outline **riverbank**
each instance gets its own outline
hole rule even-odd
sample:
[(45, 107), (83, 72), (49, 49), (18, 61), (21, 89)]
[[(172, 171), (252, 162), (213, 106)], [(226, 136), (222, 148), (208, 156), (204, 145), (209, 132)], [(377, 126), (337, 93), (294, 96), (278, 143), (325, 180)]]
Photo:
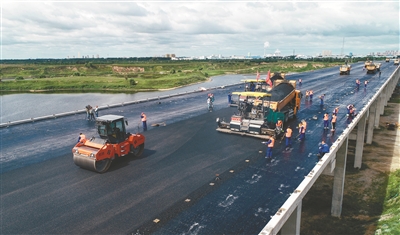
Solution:
[(380, 119), (379, 129), (374, 130), (373, 143), (370, 145), (364, 145), (363, 157), (363, 163), (361, 169), (354, 169), (355, 141), (349, 141), (349, 148), (346, 166), (346, 175), (342, 214), (340, 218), (330, 217), (332, 194), (333, 178), (322, 174), (303, 200), (301, 227), (301, 234), (312, 235), (385, 235), (400, 234), (400, 227), (399, 223), (400, 215), (400, 194), (399, 190), (400, 180), (400, 130), (398, 126), (393, 130), (388, 130), (386, 123), (399, 123), (400, 115), (400, 106), (399, 102), (400, 94), (398, 88), (385, 108), (384, 116), (383, 114)]

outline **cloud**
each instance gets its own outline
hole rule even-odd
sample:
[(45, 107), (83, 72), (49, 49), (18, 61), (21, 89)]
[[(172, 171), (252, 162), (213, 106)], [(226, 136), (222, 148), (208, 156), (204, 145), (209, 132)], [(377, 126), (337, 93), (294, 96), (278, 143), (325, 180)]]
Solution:
[(195, 56), (216, 54), (231, 55), (245, 54), (262, 55), (264, 50), (272, 54), (277, 48), (284, 54), (292, 54), (294, 50), (302, 54), (314, 55), (325, 50), (331, 50), (337, 54), (341, 52), (343, 38), (345, 38), (345, 52), (364, 54), (375, 51), (399, 50), (399, 4), (395, 2), (328, 2), (319, 1), (299, 2), (286, 2), (248, 1), (238, 2), (226, 1), (206, 2), (202, 1), (192, 2), (161, 1), (155, 2), (73, 2), (48, 2), (4, 2), (2, 6), (2, 55), (4, 59), (33, 58), (64, 58), (68, 56), (91, 55), (126, 57), (162, 55), (168, 53), (174, 53), (179, 56)]

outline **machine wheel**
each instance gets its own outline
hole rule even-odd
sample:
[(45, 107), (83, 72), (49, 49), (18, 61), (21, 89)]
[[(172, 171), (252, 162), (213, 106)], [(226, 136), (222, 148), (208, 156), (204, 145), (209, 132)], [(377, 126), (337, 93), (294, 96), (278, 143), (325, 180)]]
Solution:
[(112, 159), (103, 159), (105, 160), (97, 161), (95, 163), (95, 171), (99, 173), (103, 173), (107, 171), (108, 170), (110, 166), (112, 161), (110, 160)]
[(139, 157), (143, 152), (144, 148), (144, 144), (142, 144), (138, 146), (135, 148), (132, 144), (130, 147), (130, 153), (135, 157)]

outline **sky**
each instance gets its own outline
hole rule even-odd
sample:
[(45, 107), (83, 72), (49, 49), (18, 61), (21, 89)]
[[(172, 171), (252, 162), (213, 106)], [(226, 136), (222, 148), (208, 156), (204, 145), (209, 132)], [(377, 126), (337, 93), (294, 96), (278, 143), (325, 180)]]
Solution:
[(352, 1), (211, 1), (85, 1), (35, 1), (1, 0), (1, 59), (72, 58), (85, 56), (106, 58), (111, 57), (150, 57), (171, 54), (181, 57), (220, 55), (224, 56), (241, 55), (257, 55), (274, 54), (278, 49), (282, 55), (317, 55), (327, 51), (337, 55), (344, 54), (365, 55), (372, 52), (399, 51), (400, 13), (399, 9), (400, 1), (368, 1), (364, 0)]

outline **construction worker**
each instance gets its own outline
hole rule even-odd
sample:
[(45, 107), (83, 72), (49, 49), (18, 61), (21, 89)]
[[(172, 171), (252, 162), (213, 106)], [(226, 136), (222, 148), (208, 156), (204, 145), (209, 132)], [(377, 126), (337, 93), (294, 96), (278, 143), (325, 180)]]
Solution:
[(228, 96), (228, 104), (229, 106), (232, 102), (232, 95), (229, 91)]
[(309, 90), (306, 90), (305, 97), (305, 98), (307, 102), (310, 94)]
[(364, 82), (364, 86), (366, 89), (368, 82), (366, 79)]
[(327, 113), (325, 113), (323, 119), (324, 125), (324, 129), (329, 129), (329, 114)]
[(78, 139), (77, 143), (82, 142), (83, 144), (86, 140), (86, 138), (84, 134), (82, 133), (80, 133)]
[(302, 118), (301, 122), (304, 128), (304, 132), (305, 132), (307, 128), (307, 124), (305, 120), (303, 119)]
[(298, 81), (300, 86), (302, 85), (302, 80), (301, 77)]
[(324, 156), (325, 153), (329, 153), (329, 146), (324, 142), (326, 141), (322, 140), (319, 146), (319, 150), (318, 157), (320, 157), (320, 158)]
[(336, 107), (333, 111), (333, 114), (336, 115), (338, 114), (339, 108), (340, 107)]
[(309, 94), (310, 100), (311, 101), (313, 97), (313, 90), (309, 90)]
[(358, 79), (356, 79), (356, 84), (358, 90), (360, 86), (360, 80)]
[(333, 131), (335, 131), (336, 124), (337, 118), (337, 114), (334, 113), (332, 116), (331, 120), (332, 130)]
[(143, 131), (147, 131), (147, 117), (145, 113), (143, 111), (141, 114), (141, 119), (142, 123)]
[(284, 133), (283, 127), (283, 123), (282, 120), (279, 119), (276, 124), (275, 131), (277, 139), (278, 138)]
[(325, 94), (324, 94), (320, 96), (319, 95), (320, 101), (320, 106), (323, 107), (324, 103)]
[(302, 122), (300, 123), (299, 124), (299, 139), (300, 141), (304, 141), (305, 137), (305, 129), (306, 131), (305, 127)]
[(292, 144), (291, 142), (292, 132), (293, 132), (291, 128), (290, 127), (289, 125), (286, 130), (285, 137), (286, 150), (290, 148)]
[(271, 136), (269, 140), (266, 142), (261, 142), (266, 145), (267, 145), (266, 156), (265, 158), (270, 159), (272, 158), (272, 148), (273, 150), (275, 140), (274, 137)]

